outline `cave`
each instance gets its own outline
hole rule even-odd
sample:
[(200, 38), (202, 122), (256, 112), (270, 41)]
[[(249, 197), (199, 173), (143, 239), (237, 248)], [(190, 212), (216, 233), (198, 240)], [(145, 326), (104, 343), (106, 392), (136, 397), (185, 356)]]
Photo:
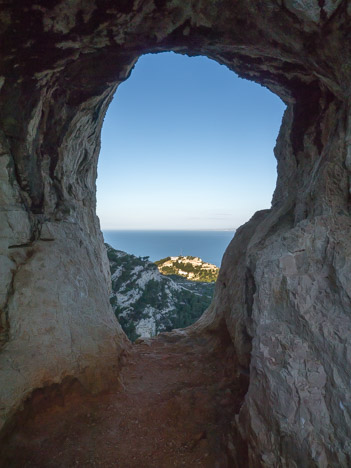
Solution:
[[(73, 385), (91, 394), (104, 391), (118, 376), (130, 346), (113, 315), (108, 300), (109, 271), (96, 211), (95, 181), (102, 120), (118, 84), (127, 79), (139, 55), (165, 51), (208, 56), (244, 77), (264, 85), (287, 104), (275, 151), (278, 165), (278, 178), (271, 208), (257, 213), (239, 229), (224, 256), (213, 303), (198, 323), (183, 332), (182, 337), (234, 348), (231, 357), (247, 380), (242, 402), (231, 422), (232, 436), (244, 445), (247, 466), (334, 467), (351, 466), (349, 411), (350, 391), (350, 220), (351, 121), (350, 116), (350, 6), (346, 0), (228, 2), (199, 0), (187, 2), (156, 0), (110, 2), (106, 0), (53, 0), (3, 4), (0, 14), (1, 34), (0, 96), (1, 233), (0, 254), (0, 425), (4, 434), (24, 410), (28, 401), (40, 392), (62, 392)], [(235, 442), (230, 456), (223, 466), (235, 466)]]

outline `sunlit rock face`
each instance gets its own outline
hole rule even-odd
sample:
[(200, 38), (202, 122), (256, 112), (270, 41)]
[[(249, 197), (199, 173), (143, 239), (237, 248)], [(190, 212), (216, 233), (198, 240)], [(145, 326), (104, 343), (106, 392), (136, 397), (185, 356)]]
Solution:
[(204, 318), (188, 332), (203, 333), (225, 319), (244, 372), (250, 372), (250, 385), (240, 414), (232, 417), (248, 445), (251, 466), (351, 466), (349, 389), (351, 361), (349, 180), (351, 165), (350, 72), (351, 9), (347, 1), (201, 1), (158, 0), (109, 2), (104, 0), (28, 1), (20, 0), (1, 6), (0, 19), (1, 43), (0, 88), (0, 206), (0, 298), (1, 374), (0, 397), (1, 424), (5, 423), (33, 389), (62, 381), (66, 376), (77, 378), (86, 387), (96, 391), (118, 374), (118, 358), (128, 345), (108, 303), (108, 266), (95, 209), (95, 178), (102, 120), (117, 85), (126, 79), (141, 53), (171, 50), (209, 56), (245, 77), (259, 82), (278, 94), (288, 105), (277, 142), (278, 179), (271, 210), (258, 213), (236, 234), (224, 257), (214, 301)]

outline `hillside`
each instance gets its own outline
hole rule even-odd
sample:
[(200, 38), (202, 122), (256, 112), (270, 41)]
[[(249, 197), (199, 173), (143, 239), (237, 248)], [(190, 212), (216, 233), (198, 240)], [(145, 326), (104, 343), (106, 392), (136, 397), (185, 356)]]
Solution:
[(129, 338), (134, 341), (140, 336), (147, 337), (154, 336), (163, 331), (169, 331), (175, 328), (183, 328), (195, 322), (202, 314), (211, 302), (214, 289), (214, 283), (189, 281), (181, 276), (166, 276), (161, 273), (155, 263), (150, 262), (147, 257), (139, 257), (116, 250), (106, 244), (108, 258), (110, 263), (112, 290), (110, 301), (117, 318)]
[(205, 262), (198, 257), (188, 256), (179, 256), (175, 257), (168, 257), (155, 262), (160, 272), (165, 275), (180, 275), (187, 279), (192, 281), (211, 282), (215, 282), (218, 276), (219, 268), (212, 264)]

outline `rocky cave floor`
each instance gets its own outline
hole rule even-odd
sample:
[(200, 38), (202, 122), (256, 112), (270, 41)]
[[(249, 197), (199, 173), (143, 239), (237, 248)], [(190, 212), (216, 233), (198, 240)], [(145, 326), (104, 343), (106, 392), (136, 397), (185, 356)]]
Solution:
[(238, 466), (246, 466), (245, 447), (240, 448), (233, 439), (232, 421), (234, 413), (238, 413), (247, 385), (248, 376), (238, 373), (233, 348), (228, 337), (216, 346), (206, 338), (190, 338), (181, 334), (169, 333), (133, 345), (131, 351), (126, 354), (118, 385), (113, 386), (106, 392), (93, 396), (71, 389), (63, 394), (57, 391), (55, 397), (40, 398), (27, 416), (18, 419), (16, 428), (7, 438), (2, 467), (71, 467), (75, 466), (94, 467), (144, 468), (193, 467), (220, 468)]

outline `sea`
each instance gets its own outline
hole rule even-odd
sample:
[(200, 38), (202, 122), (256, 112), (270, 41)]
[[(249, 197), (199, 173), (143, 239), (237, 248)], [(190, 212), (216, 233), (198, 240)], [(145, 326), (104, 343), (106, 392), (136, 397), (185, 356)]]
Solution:
[(178, 231), (124, 230), (103, 230), (105, 242), (109, 244), (114, 248), (138, 256), (144, 257), (148, 256), (151, 262), (170, 256), (194, 256), (199, 257), (204, 261), (215, 265), (219, 267), (225, 250), (235, 234), (235, 231)]

